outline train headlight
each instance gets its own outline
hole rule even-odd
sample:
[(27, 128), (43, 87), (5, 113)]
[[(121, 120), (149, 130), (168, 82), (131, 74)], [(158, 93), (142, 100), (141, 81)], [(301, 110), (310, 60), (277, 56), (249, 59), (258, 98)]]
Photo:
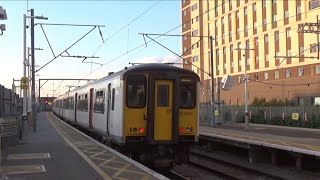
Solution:
[(144, 128), (139, 128), (139, 133), (143, 133), (144, 132)]
[(133, 132), (137, 132), (137, 128), (133, 128)]
[(185, 130), (184, 127), (180, 127), (180, 132), (183, 133), (184, 133)]
[(186, 130), (187, 134), (188, 133), (191, 131), (189, 127), (187, 127)]

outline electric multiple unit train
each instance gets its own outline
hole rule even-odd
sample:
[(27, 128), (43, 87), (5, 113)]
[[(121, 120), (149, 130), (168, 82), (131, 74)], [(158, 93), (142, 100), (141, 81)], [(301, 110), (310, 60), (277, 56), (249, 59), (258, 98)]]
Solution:
[(151, 163), (156, 166), (163, 167), (188, 160), (188, 150), (190, 145), (198, 141), (199, 137), (199, 102), (200, 80), (197, 74), (188, 70), (164, 64), (144, 64), (130, 67), (78, 88), (60, 96), (53, 101), (53, 112), (62, 119), (89, 131), (109, 142), (125, 149), (133, 154), (139, 160), (146, 163)]

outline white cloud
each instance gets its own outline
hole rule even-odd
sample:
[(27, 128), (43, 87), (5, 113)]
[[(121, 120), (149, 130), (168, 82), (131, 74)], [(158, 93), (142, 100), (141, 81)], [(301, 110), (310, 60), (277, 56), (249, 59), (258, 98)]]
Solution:
[[(180, 57), (173, 55), (174, 56), (158, 57), (149, 57), (137, 59), (133, 62), (131, 63), (139, 63), (143, 64), (148, 63), (181, 63)], [(180, 64), (176, 64), (173, 66), (182, 67), (182, 65)]]

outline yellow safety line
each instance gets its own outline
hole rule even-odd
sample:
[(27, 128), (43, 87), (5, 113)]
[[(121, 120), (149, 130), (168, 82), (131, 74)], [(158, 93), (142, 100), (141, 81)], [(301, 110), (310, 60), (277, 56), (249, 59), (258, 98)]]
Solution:
[(46, 113), (48, 119), (50, 123), (57, 131), (64, 140), (79, 154), (82, 158), (86, 160), (89, 165), (94, 169), (95, 169), (97, 173), (105, 179), (112, 180), (112, 178), (106, 174), (105, 173), (105, 172), (98, 167), (92, 160), (82, 152), (66, 138), (61, 131), (52, 121), (51, 117), (48, 116), (48, 113)]
[(315, 151), (320, 151), (320, 146), (310, 145), (306, 144), (296, 143), (280, 140), (276, 140), (264, 138), (256, 137), (250, 137), (247, 135), (243, 135), (234, 133), (216, 132), (210, 132), (206, 131), (207, 133), (211, 133), (223, 135), (228, 136), (232, 135), (239, 138), (246, 139), (254, 139), (270, 143), (273, 141), (273, 144), (281, 144), (287, 146), (295, 147), (300, 146), (304, 147), (308, 149), (317, 150)]

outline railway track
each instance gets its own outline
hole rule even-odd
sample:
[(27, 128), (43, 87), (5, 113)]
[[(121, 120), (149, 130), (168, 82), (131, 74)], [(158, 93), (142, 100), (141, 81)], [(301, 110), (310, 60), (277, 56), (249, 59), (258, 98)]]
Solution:
[(215, 158), (211, 156), (210, 157), (210, 153), (203, 151), (195, 149), (194, 149), (190, 151), (190, 157), (189, 164), (205, 170), (211, 172), (220, 176), (224, 179), (235, 179), (239, 180), (258, 179), (272, 180), (275, 179), (282, 179), (284, 178), (274, 176), (274, 175), (256, 171), (252, 169), (241, 166)]

